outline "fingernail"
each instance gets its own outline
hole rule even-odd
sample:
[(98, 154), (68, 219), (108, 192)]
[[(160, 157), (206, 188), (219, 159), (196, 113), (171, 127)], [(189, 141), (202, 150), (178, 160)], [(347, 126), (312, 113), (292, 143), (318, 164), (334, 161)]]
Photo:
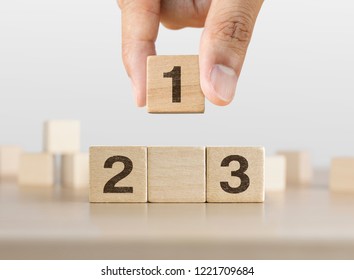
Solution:
[(219, 64), (217, 64), (213, 66), (210, 76), (210, 79), (213, 87), (216, 93), (218, 98), (226, 102), (231, 102), (234, 97), (238, 78), (234, 70), (233, 69), (226, 66)]

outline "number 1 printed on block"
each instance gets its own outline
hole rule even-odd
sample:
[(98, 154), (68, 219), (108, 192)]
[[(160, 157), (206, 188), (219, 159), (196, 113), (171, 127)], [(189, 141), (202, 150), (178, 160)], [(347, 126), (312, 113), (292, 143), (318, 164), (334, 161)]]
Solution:
[(205, 99), (200, 87), (199, 68), (199, 60), (198, 56), (149, 56), (147, 62), (147, 107), (149, 113), (204, 113), (204, 107)]
[(173, 70), (169, 72), (163, 73), (163, 77), (166, 78), (172, 78), (172, 103), (180, 103), (181, 101), (181, 67), (179, 66), (174, 66)]

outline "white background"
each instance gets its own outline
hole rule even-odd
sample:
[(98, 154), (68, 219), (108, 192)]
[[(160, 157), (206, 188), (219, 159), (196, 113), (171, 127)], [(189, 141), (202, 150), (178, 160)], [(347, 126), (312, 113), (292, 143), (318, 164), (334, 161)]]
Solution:
[[(130, 260), (118, 261), (58, 261), (34, 261), (26, 260), (24, 261), (0, 261), (0, 276), (4, 279), (8, 280), (17, 279), (59, 280), (66, 279), (83, 279), (87, 280), (106, 279), (178, 279), (216, 279), (220, 280), (237, 279), (259, 280), (268, 279), (276, 280), (321, 279), (353, 279), (354, 273), (352, 269), (353, 261), (346, 260), (338, 261), (289, 261), (253, 260), (249, 261), (225, 260), (154, 260), (134, 261)], [(140, 269), (143, 267), (146, 269), (154, 269), (158, 265), (162, 273), (166, 269), (185, 269), (185, 276), (106, 276), (101, 276), (101, 270), (106, 268), (107, 266), (111, 269), (118, 269), (119, 267), (129, 269)], [(196, 267), (253, 267), (254, 275), (239, 276), (235, 275), (201, 276), (194, 275)]]
[[(235, 101), (229, 107), (216, 107), (208, 102), (205, 115), (149, 115), (146, 109), (135, 108), (129, 81), (123, 67), (120, 52), (121, 35), (120, 12), (114, 0), (0, 0), (0, 144), (18, 144), (30, 151), (40, 151), (42, 147), (42, 122), (48, 119), (80, 119), (82, 123), (82, 150), (93, 145), (264, 145), (269, 155), (279, 149), (305, 149), (311, 151), (316, 166), (328, 166), (331, 157), (335, 155), (354, 155), (354, 104), (353, 64), (354, 60), (354, 2), (350, 0), (266, 0), (260, 15), (239, 84)], [(158, 54), (197, 54), (201, 30), (191, 29), (172, 31), (161, 28), (157, 44)]]

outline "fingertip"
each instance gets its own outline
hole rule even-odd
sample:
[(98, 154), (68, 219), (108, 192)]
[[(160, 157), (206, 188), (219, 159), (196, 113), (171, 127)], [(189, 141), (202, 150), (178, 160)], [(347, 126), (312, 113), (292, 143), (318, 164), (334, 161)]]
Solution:
[(145, 107), (146, 105), (146, 100), (145, 96), (139, 95), (137, 95), (136, 98), (136, 103), (137, 107)]
[(135, 102), (137, 107), (145, 107), (146, 105), (146, 89), (135, 86), (135, 84), (132, 79), (131, 84), (132, 88), (134, 97), (135, 97)]
[(147, 60), (148, 56), (154, 55), (156, 54), (154, 44), (151, 42), (134, 42), (134, 44), (130, 44), (129, 47), (124, 45), (124, 49), (127, 50), (123, 52), (123, 59), (125, 67), (129, 76), (131, 80), (131, 84), (135, 100), (136, 105), (139, 107), (144, 107), (146, 104), (146, 76)]
[(133, 1), (119, 1), (119, 3), (122, 8), (122, 56), (124, 65), (128, 74), (131, 79), (132, 86), (135, 102), (138, 107), (144, 107), (146, 104), (146, 60), (149, 55), (155, 55), (155, 42), (157, 37), (160, 19), (160, 0), (154, 0), (149, 1), (143, 0), (135, 0)]

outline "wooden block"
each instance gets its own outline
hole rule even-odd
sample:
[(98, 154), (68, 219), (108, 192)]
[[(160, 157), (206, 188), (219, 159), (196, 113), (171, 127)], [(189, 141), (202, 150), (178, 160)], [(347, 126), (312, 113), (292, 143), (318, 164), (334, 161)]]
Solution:
[(286, 166), (287, 174), (286, 172), (287, 184), (289, 186), (301, 186), (308, 185), (312, 182), (313, 172), (311, 164), (310, 157), (309, 153), (302, 151), (279, 151), (277, 155), (282, 155), (286, 157)]
[(286, 187), (286, 160), (285, 156), (277, 155), (276, 156), (272, 156), (268, 157), (265, 158), (265, 191), (284, 191)]
[(89, 153), (77, 153), (73, 154), (62, 155), (61, 170), (62, 185), (65, 187), (71, 187), (76, 188), (89, 187)]
[(35, 186), (33, 187), (42, 186), (54, 186), (54, 156), (50, 154), (44, 153), (23, 153), (20, 159), (19, 174), (18, 181), (19, 185), (24, 186)]
[(331, 162), (330, 176), (330, 180), (329, 187), (331, 191), (346, 192), (354, 192), (354, 158), (347, 157), (339, 157), (337, 158), (333, 158)]
[(45, 122), (44, 127), (44, 151), (54, 154), (68, 154), (78, 152), (80, 151), (80, 122), (73, 120), (53, 120)]
[(149, 56), (147, 60), (147, 108), (149, 113), (204, 113), (205, 99), (200, 87), (199, 66), (199, 57), (195, 55), (185, 55), (181, 56)]
[(148, 147), (148, 198), (149, 202), (205, 202), (206, 189), (205, 188), (205, 147)]
[(264, 147), (207, 147), (207, 202), (264, 202)]
[(19, 167), (20, 157), (22, 153), (22, 149), (20, 147), (16, 146), (0, 146), (0, 178), (5, 179), (16, 179), (18, 175), (18, 171)]
[(90, 202), (147, 202), (147, 151), (146, 147), (115, 147), (95, 146), (90, 148)]

